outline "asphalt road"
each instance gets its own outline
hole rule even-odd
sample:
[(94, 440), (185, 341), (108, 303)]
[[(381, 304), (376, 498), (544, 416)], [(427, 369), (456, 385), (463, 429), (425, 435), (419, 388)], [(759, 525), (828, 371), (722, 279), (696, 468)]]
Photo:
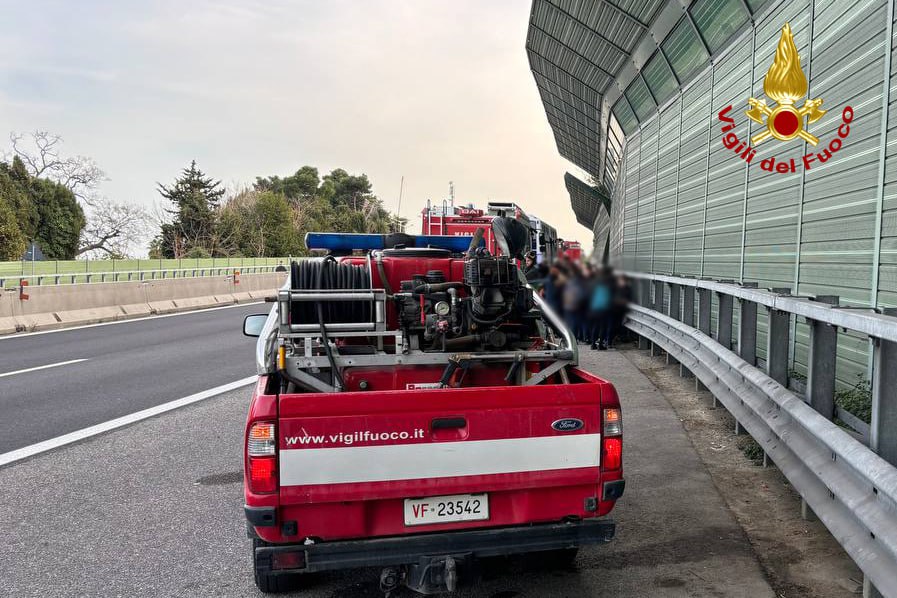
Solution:
[[(268, 313), (270, 305), (250, 304), (97, 326), (30, 335), (0, 337), (0, 450), (0, 454), (246, 377), (254, 374), (254, 339), (242, 336), (242, 318), (249, 313)], [(55, 366), (23, 372), (49, 365)]]
[[(23, 597), (116, 596), (139, 597), (260, 596), (253, 584), (242, 510), (241, 471), (242, 431), (249, 391), (247, 387), (75, 444), (0, 469), (0, 595)], [(461, 598), (496, 598), (626, 596), (773, 598), (773, 594), (746, 537), (725, 504), (672, 408), (654, 385), (620, 352), (585, 352), (583, 365), (614, 380), (624, 406), (626, 493), (612, 513), (618, 524), (616, 539), (607, 546), (584, 548), (572, 569), (550, 570), (529, 558), (490, 563), (483, 581), (458, 591)], [(313, 576), (299, 596), (311, 598), (380, 598), (377, 570), (363, 569)], [(220, 356), (238, 346), (240, 370), (221, 369), (226, 380), (244, 376), (252, 361), (231, 332), (197, 343), (193, 350)], [(238, 321), (241, 309), (213, 315), (209, 327)], [(162, 384), (173, 375), (171, 369), (154, 375)], [(85, 400), (69, 391), (67, 402)], [(153, 382), (151, 367), (140, 379)], [(407, 598), (413, 595), (404, 590), (396, 595)], [(178, 397), (186, 391), (174, 385)], [(163, 362), (172, 369), (174, 359)]]

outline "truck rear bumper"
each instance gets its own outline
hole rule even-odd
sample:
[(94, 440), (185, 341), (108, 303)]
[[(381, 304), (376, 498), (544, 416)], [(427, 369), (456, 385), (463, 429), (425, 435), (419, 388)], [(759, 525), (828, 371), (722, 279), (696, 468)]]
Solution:
[(255, 549), (256, 564), (275, 573), (281, 570), (285, 573), (295, 571), (310, 572), (365, 567), (386, 567), (418, 563), (423, 556), (457, 555), (467, 558), (479, 558), (572, 548), (584, 545), (610, 542), (615, 535), (615, 522), (607, 519), (591, 519), (573, 522), (463, 531), (443, 532), (410, 536), (303, 544), (261, 546)]

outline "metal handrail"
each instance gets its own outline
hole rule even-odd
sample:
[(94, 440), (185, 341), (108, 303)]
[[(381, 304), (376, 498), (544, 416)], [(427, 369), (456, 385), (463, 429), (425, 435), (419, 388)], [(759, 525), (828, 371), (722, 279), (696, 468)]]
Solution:
[[(56, 273), (51, 273), (27, 275), (12, 275), (0, 277), (0, 289), (4, 288), (7, 281), (14, 281), (18, 284), (20, 280), (37, 281), (37, 286), (41, 286), (44, 279), (54, 279), (53, 285), (68, 284), (81, 284), (74, 281), (78, 279), (88, 279), (84, 284), (92, 284), (96, 282), (110, 282), (133, 281), (155, 280), (171, 278), (188, 278), (212, 276), (219, 276), (223, 274), (232, 275), (236, 272), (243, 274), (251, 274), (276, 271), (277, 265), (251, 265), (247, 266), (227, 266), (130, 270)], [(61, 283), (62, 279), (69, 279), (70, 283)]]
[(769, 290), (739, 286), (734, 284), (704, 279), (683, 278), (665, 275), (627, 272), (627, 276), (638, 279), (660, 281), (665, 283), (704, 289), (749, 301), (773, 309), (786, 312), (857, 332), (875, 338), (897, 342), (897, 317), (876, 313), (861, 313), (844, 308), (814, 301), (810, 298), (777, 293)]
[[(897, 383), (897, 317), (839, 308), (835, 297), (802, 298), (728, 282), (629, 272), (638, 282), (639, 305), (632, 306), (625, 326), (641, 337), (640, 346), (653, 345), (653, 355), (665, 351), (671, 360), (680, 362), (680, 374), (695, 378), (717, 398), (736, 419), (736, 426), (747, 430), (800, 493), (805, 507), (814, 511), (879, 592), (897, 596)], [(868, 424), (833, 405), (834, 371), (838, 327), (868, 335), (873, 340), (872, 423)], [(808, 319), (810, 350), (805, 398), (789, 390), (786, 364), (790, 314)], [(756, 363), (756, 311), (758, 304), (769, 310), (768, 356), (762, 370)], [(739, 303), (741, 311), (737, 349), (732, 349), (734, 304)], [(711, 330), (713, 294), (718, 294), (716, 341)], [(837, 416), (860, 432), (856, 437), (833, 421)], [(695, 289), (699, 291), (697, 314), (694, 306)]]

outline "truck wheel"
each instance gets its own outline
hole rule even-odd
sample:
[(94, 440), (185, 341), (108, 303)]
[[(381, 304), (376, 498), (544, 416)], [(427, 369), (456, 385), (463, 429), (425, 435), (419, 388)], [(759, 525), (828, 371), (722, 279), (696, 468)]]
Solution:
[(254, 574), (254, 581), (259, 590), (264, 593), (277, 593), (293, 591), (299, 588), (303, 575), (302, 573), (276, 574), (271, 574), (269, 566), (261, 566), (255, 555), (255, 550), (257, 547), (268, 546), (269, 544), (257, 538), (252, 538), (252, 554)]

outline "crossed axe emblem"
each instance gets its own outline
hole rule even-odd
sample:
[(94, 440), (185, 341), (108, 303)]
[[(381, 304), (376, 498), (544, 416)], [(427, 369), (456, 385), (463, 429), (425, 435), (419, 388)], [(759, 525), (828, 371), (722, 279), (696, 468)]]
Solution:
[(755, 122), (766, 125), (766, 129), (752, 136), (751, 141), (755, 146), (770, 137), (785, 141), (798, 137), (803, 139), (814, 146), (818, 144), (819, 139), (804, 129), (804, 118), (807, 117), (807, 124), (812, 123), (820, 119), (828, 111), (818, 108), (824, 101), (820, 98), (806, 101), (800, 109), (796, 108), (790, 103), (780, 103), (771, 109), (763, 99), (749, 98), (748, 103), (751, 108), (744, 113)]

